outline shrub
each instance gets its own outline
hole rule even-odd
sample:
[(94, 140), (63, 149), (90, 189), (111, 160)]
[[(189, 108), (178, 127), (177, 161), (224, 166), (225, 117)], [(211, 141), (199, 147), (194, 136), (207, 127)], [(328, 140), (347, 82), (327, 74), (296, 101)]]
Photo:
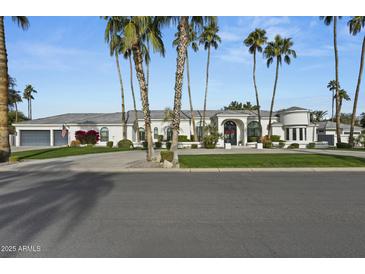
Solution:
[(266, 140), (263, 144), (263, 148), (269, 148), (267, 149), (272, 148), (272, 142), (270, 140)]
[(147, 149), (148, 145), (148, 142), (147, 141), (143, 141), (142, 144), (143, 148), (146, 149)]
[(117, 144), (118, 148), (122, 148), (133, 149), (134, 147), (132, 141), (128, 139), (122, 139), (124, 140), (120, 140)]
[(196, 144), (192, 144), (191, 147), (191, 149), (197, 149), (198, 147), (198, 145)]
[(70, 147), (80, 147), (80, 143), (81, 144), (79, 140), (72, 140), (70, 144)]
[(294, 143), (290, 144), (288, 148), (291, 149), (298, 149), (299, 148), (299, 144), (297, 143)]
[(174, 161), (173, 160), (174, 154), (174, 152), (167, 150), (163, 150), (165, 151), (160, 151), (161, 158), (161, 162), (164, 162), (162, 161), (166, 160), (170, 162)]
[(363, 132), (355, 139), (355, 143), (358, 145), (365, 147), (365, 131), (361, 131)]
[(203, 143), (205, 148), (211, 149), (216, 147), (216, 144), (218, 140), (218, 138), (217, 138), (213, 135), (206, 135), (205, 137), (204, 135)]
[(336, 144), (337, 148), (350, 149), (352, 148), (351, 144), (347, 143), (341, 143), (343, 142), (339, 143)]
[(108, 141), (106, 145), (107, 147), (112, 148), (113, 146), (113, 141)]
[(76, 140), (80, 141), (81, 144), (91, 144), (93, 145), (97, 143), (100, 139), (99, 132), (92, 130), (86, 131), (88, 132), (81, 130), (75, 132), (75, 136)]
[(309, 149), (314, 149), (315, 148), (315, 144), (316, 143), (312, 142), (308, 144), (307, 147)]
[(194, 135), (190, 135), (190, 140), (193, 141), (195, 140)]
[(81, 143), (79, 144), (86, 144), (86, 132), (82, 130), (79, 130), (75, 132), (75, 136), (76, 140), (77, 140)]
[(158, 135), (158, 139), (157, 137), (158, 142), (162, 142), (163, 140), (163, 135)]
[(254, 136), (250, 136), (249, 138), (248, 136), (248, 142), (257, 142), (259, 138)]
[(285, 141), (279, 141), (279, 148), (284, 148), (285, 146)]
[(17, 156), (12, 155), (12, 156), (9, 157), (9, 163), (15, 163), (19, 161), (19, 157)]
[(159, 142), (155, 142), (155, 148), (161, 148), (162, 147), (162, 143), (158, 141)]
[(272, 135), (271, 137), (271, 141), (274, 142), (280, 142), (280, 136), (278, 135)]
[(178, 142), (190, 142), (190, 139), (189, 141), (188, 136), (184, 135), (178, 135)]
[(166, 149), (170, 150), (171, 146), (171, 142), (166, 142)]

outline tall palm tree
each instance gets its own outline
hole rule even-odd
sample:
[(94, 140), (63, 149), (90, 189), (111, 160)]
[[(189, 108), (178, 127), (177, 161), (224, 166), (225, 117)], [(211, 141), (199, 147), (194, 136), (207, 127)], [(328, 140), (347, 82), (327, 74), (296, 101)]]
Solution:
[[(0, 162), (8, 161), (10, 153), (9, 135), (8, 122), (8, 80), (8, 63), (6, 46), (5, 39), (4, 16), (0, 16)], [(24, 30), (29, 27), (29, 22), (27, 17), (21, 16), (13, 16), (12, 19), (15, 22)]]
[(337, 143), (341, 143), (341, 139), (340, 118), (340, 111), (339, 90), (339, 70), (338, 52), (337, 43), (337, 20), (342, 18), (341, 17), (335, 16), (321, 16), (320, 19), (323, 20), (325, 25), (328, 26), (333, 22), (333, 42), (334, 46), (335, 64), (335, 80), (337, 84), (336, 87), (336, 112), (335, 116), (336, 124), (336, 131)]
[(336, 96), (336, 90), (337, 84), (336, 80), (332, 80), (327, 84), (327, 88), (332, 92), (331, 102), (332, 100), (331, 113), (331, 121), (333, 121), (334, 117), (334, 103)]
[[(365, 54), (365, 34), (363, 38), (362, 46), (359, 71), (356, 88), (355, 92), (351, 122), (350, 129), (349, 142), (353, 147), (354, 145), (354, 128), (356, 119), (356, 115), (358, 100), (360, 89), (363, 71), (364, 62)], [(354, 35), (358, 34), (365, 25), (365, 16), (354, 16), (348, 23), (350, 34)]]
[(267, 60), (267, 68), (276, 60), (276, 70), (275, 79), (272, 97), (269, 118), (268, 135), (270, 139), (272, 132), (272, 115), (274, 104), (276, 92), (277, 84), (278, 80), (279, 68), (282, 64), (283, 59), (286, 64), (290, 65), (291, 61), (291, 57), (296, 58), (296, 52), (292, 48), (293, 42), (291, 38), (283, 38), (279, 35), (275, 35), (274, 41), (269, 42), (266, 47), (264, 51), (264, 55)]
[(339, 92), (339, 100), (340, 104), (339, 109), (341, 114), (341, 112), (343, 101), (343, 100), (347, 101), (351, 101), (351, 99), (348, 94), (346, 90), (342, 89), (340, 89)]
[[(189, 103), (191, 116), (193, 141), (198, 141), (198, 137), (196, 134), (196, 127), (194, 113), (192, 99), (191, 91), (190, 76), (189, 53), (188, 55), (189, 49), (189, 45), (194, 50), (192, 51), (197, 52), (199, 48), (197, 41), (198, 37), (197, 38), (197, 33), (193, 28), (192, 26), (189, 26), (188, 35), (188, 46), (186, 50), (186, 67), (187, 83), (188, 89)], [(177, 47), (179, 44), (179, 32), (175, 33), (175, 38), (173, 42), (173, 45)]]
[(120, 64), (119, 59), (119, 55), (121, 54), (123, 45), (122, 46), (123, 41), (121, 36), (119, 34), (121, 26), (120, 27), (121, 21), (121, 17), (117, 16), (108, 16), (103, 18), (107, 21), (104, 36), (105, 41), (109, 44), (110, 52), (110, 56), (115, 56), (116, 64), (121, 92), (121, 106), (122, 110), (121, 114), (122, 126), (122, 138), (127, 140), (126, 110), (125, 107), (125, 95), (123, 82)]
[(136, 73), (140, 88), (141, 98), (144, 117), (146, 138), (147, 142), (147, 161), (151, 161), (153, 156), (153, 144), (151, 126), (151, 118), (150, 114), (148, 90), (146, 79), (143, 67), (144, 58), (143, 51), (143, 44), (146, 40), (148, 38), (154, 51), (159, 53), (164, 56), (165, 51), (160, 28), (166, 19), (165, 17), (149, 16), (123, 16), (121, 19), (121, 35), (124, 40), (124, 45), (126, 49), (131, 49), (135, 67)]
[(253, 82), (255, 91), (256, 99), (256, 103), (258, 114), (258, 118), (261, 130), (261, 136), (262, 134), (261, 113), (261, 109), (259, 101), (259, 94), (256, 82), (256, 53), (258, 52), (262, 53), (262, 46), (267, 43), (266, 31), (262, 29), (256, 28), (255, 31), (251, 32), (244, 41), (244, 43), (248, 48), (249, 46), (249, 52), (254, 55), (253, 56)]
[(10, 108), (15, 108), (15, 122), (18, 122), (18, 103), (23, 101), (19, 91), (15, 89), (16, 85), (16, 83), (15, 79), (9, 76), (9, 89), (8, 100), (8, 104)]
[(201, 35), (200, 34), (199, 42), (204, 45), (204, 49), (207, 50), (207, 56), (206, 73), (205, 94), (204, 99), (203, 118), (202, 116), (203, 122), (203, 128), (205, 128), (206, 109), (207, 99), (208, 89), (209, 71), (211, 48), (217, 49), (218, 45), (221, 41), (221, 39), (218, 34), (219, 29), (217, 24), (215, 20), (205, 27)]
[(23, 94), (23, 98), (27, 100), (28, 102), (28, 119), (32, 120), (32, 100), (34, 100), (34, 98), (33, 94), (38, 92), (34, 89), (32, 85), (28, 84), (25, 88)]

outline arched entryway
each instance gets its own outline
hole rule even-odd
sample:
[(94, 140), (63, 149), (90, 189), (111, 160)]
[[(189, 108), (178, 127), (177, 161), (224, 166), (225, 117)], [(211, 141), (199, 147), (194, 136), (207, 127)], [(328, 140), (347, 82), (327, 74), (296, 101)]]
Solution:
[(231, 121), (228, 121), (224, 123), (224, 141), (225, 143), (229, 143), (232, 145), (237, 145), (237, 126), (235, 122)]

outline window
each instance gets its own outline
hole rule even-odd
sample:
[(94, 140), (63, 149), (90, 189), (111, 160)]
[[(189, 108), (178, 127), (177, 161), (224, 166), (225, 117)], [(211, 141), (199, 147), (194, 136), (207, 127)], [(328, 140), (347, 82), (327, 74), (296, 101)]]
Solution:
[(305, 138), (304, 140), (307, 140), (307, 128), (304, 128), (304, 132)]
[(154, 139), (158, 139), (158, 129), (156, 126), (154, 129)]
[(303, 138), (303, 128), (299, 128), (299, 140), (301, 140), (302, 142)]
[(167, 141), (171, 141), (172, 139), (172, 131), (171, 127), (168, 127), (167, 130), (166, 134), (167, 132), (167, 136), (165, 137), (167, 137)]
[(292, 131), (292, 140), (296, 141), (297, 139), (297, 132), (296, 128), (293, 128)]
[(286, 128), (286, 140), (290, 140), (290, 133), (289, 128)]
[(142, 128), (139, 128), (139, 137), (140, 141), (145, 141), (145, 132), (144, 128), (140, 127)]
[(109, 140), (109, 131), (107, 127), (104, 127), (100, 129), (100, 141), (103, 142), (108, 142)]
[(251, 121), (253, 122), (248, 123), (247, 130), (247, 136), (250, 137), (260, 137), (261, 135), (261, 127), (259, 123), (260, 122), (255, 121)]

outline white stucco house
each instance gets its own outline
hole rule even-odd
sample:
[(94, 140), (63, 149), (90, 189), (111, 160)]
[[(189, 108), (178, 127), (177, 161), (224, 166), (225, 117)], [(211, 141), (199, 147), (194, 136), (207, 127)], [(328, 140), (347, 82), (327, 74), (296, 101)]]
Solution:
[[(327, 141), (329, 145), (334, 145), (336, 142), (336, 123), (331, 121), (324, 121), (318, 123), (318, 127), (317, 131), (318, 135), (318, 141)], [(350, 125), (348, 124), (340, 124), (341, 140), (341, 142), (346, 143), (348, 143), (349, 139), (350, 131)], [(360, 127), (356, 126), (354, 128), (354, 138), (357, 138), (361, 133), (364, 129)]]
[[(107, 141), (113, 141), (115, 145), (122, 138), (121, 113), (69, 113), (49, 117), (41, 118), (14, 124), (16, 131), (15, 146), (60, 146), (70, 144), (71, 141), (75, 139), (75, 132), (79, 130), (95, 130), (99, 131), (101, 136), (100, 145), (105, 145)], [(224, 143), (231, 143), (232, 146), (245, 146), (257, 136), (261, 134), (256, 111), (207, 110), (206, 115), (206, 124), (215, 124), (223, 137), (219, 142), (217, 146), (224, 146)], [(294, 143), (298, 143), (303, 146), (308, 143), (317, 141), (317, 125), (310, 122), (310, 113), (308, 109), (297, 107), (292, 107), (274, 112), (273, 117), (273, 135), (279, 135), (281, 140), (285, 140), (287, 144)], [(170, 140), (172, 133), (169, 121), (165, 121), (165, 112), (162, 110), (152, 110), (151, 113), (153, 139), (157, 142), (159, 134), (163, 136), (163, 140)], [(192, 132), (191, 115), (190, 111), (182, 110), (181, 114), (180, 135), (186, 135), (189, 139)], [(135, 142), (137, 141), (136, 131), (134, 126), (135, 122), (135, 116), (134, 111), (127, 111), (127, 138)], [(202, 111), (194, 111), (196, 123), (196, 131), (198, 135), (202, 135)], [(261, 111), (263, 135), (266, 135), (269, 118), (269, 111)], [(145, 139), (144, 128), (143, 113), (138, 110), (138, 122), (141, 140)], [(68, 131), (65, 137), (62, 136), (62, 129), (65, 124)]]

